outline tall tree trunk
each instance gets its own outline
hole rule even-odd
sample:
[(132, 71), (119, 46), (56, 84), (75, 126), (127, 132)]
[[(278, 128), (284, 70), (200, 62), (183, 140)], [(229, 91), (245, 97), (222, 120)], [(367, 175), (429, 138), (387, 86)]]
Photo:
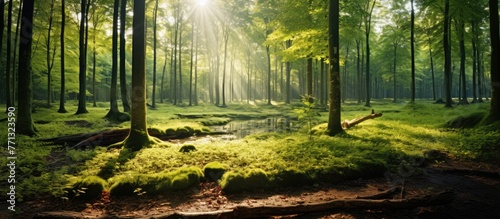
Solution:
[(449, 0), (445, 1), (444, 29), (443, 44), (445, 56), (445, 62), (444, 66), (445, 70), (444, 74), (445, 100), (445, 107), (452, 107), (451, 88), (452, 90), (451, 78), (452, 74), (451, 73), (451, 50), (449, 40), (450, 40), (449, 33), (450, 35), (449, 26), (450, 21), (449, 18)]
[(473, 31), (472, 43), (473, 63), (473, 69), (472, 78), (473, 76), (472, 90), (473, 98), (472, 103), (476, 103), (478, 102), (477, 95), (477, 85), (476, 87), (477, 79), (477, 58), (478, 60), (477, 53), (477, 49), (476, 45), (477, 39), (477, 31), (476, 27), (475, 22), (474, 20), (471, 21), (472, 33)]
[(118, 22), (119, 0), (114, 0), (113, 16), (112, 39), (112, 61), (111, 78), (110, 101), (110, 109), (108, 113), (105, 117), (113, 121), (118, 120), (119, 111), (118, 107), (117, 98), (117, 79), (118, 75), (117, 71), (118, 65)]
[(6, 65), (6, 109), (10, 109), (9, 108), (14, 106), (13, 95), (13, 85), (14, 80), (12, 76), (11, 69), (11, 62), (12, 52), (11, 54), (12, 42), (11, 34), (12, 26), (12, 20), (13, 4), (13, 0), (9, 1), (7, 20), (7, 36)]
[(145, 63), (146, 57), (146, 39), (145, 34), (146, 30), (145, 13), (145, 1), (141, 0), (134, 0), (133, 17), (132, 51), (132, 93), (131, 126), (129, 134), (124, 143), (124, 148), (125, 148), (131, 151), (138, 151), (152, 143), (147, 130), (146, 109), (146, 67)]
[(267, 98), (267, 105), (271, 105), (272, 104), (271, 101), (271, 63), (270, 50), (270, 46), (268, 45), (266, 46), (267, 62)]
[(178, 103), (182, 103), (183, 95), (183, 91), (182, 84), (183, 86), (182, 71), (182, 39), (183, 21), (183, 14), (181, 6), (179, 6), (180, 13), (179, 20), (180, 24), (179, 31), (179, 49), (178, 60), (179, 64), (178, 68), (179, 74), (179, 90)]
[(397, 49), (398, 43), (394, 43), (394, 53), (393, 58), (394, 56), (393, 71), (393, 90), (394, 94), (393, 98), (393, 102), (397, 102), (397, 79), (396, 81), (397, 75)]
[(36, 135), (32, 117), (32, 101), (33, 97), (32, 76), (32, 70), (31, 63), (32, 51), (33, 21), (34, 1), (27, 1), (23, 3), (22, 14), (23, 18), (21, 22), (21, 42), (19, 46), (19, 65), (18, 69), (19, 81), (24, 82), (19, 84), (18, 88), (19, 100), (18, 99), (19, 110), (17, 118), (16, 130), (16, 134), (32, 136)]
[(157, 49), (157, 22), (158, 4), (158, 0), (156, 0), (155, 3), (154, 13), (153, 40), (153, 51), (154, 55), (153, 60), (153, 80), (152, 99), (152, 107), (155, 108), (156, 108), (156, 75), (157, 75), (156, 71)]
[(434, 64), (433, 60), (433, 56), (431, 40), (429, 37), (429, 47), (430, 65), (431, 70), (432, 84), (432, 90), (433, 100), (436, 100), (436, 94), (435, 79)]
[(161, 82), (160, 89), (160, 103), (163, 103), (164, 99), (164, 83), (166, 70), (167, 64), (167, 60), (168, 54), (166, 50), (165, 52), (164, 62), (163, 66)]
[(251, 51), (249, 51), (247, 55), (247, 104), (250, 104), (251, 94), (251, 61)]
[(81, 12), (79, 40), (79, 52), (80, 56), (79, 61), (79, 87), (78, 108), (76, 114), (81, 114), (88, 113), (86, 106), (86, 69), (87, 65), (86, 60), (86, 56), (85, 33), (85, 29), (86, 13), (85, 13), (87, 6), (87, 0), (81, 0)]
[[(12, 86), (12, 103), (15, 104), (16, 100), (16, 95), (17, 91), (16, 86), (18, 83), (17, 78), (18, 80), (16, 73), (17, 75), (17, 68), (16, 70), (17, 65), (13, 65), (12, 76), (13, 83)], [(19, 8), (17, 16), (16, 27), (15, 35), (14, 40), (14, 45), (18, 45), (18, 41), (19, 31), (20, 27), (21, 15), (23, 0), (20, 0), (19, 4)], [(14, 51), (13, 58), (13, 62), (11, 63), (16, 63), (17, 61), (18, 53), (17, 55), (18, 48), (15, 48)]]
[(65, 44), (64, 40), (65, 34), (65, 27), (66, 19), (65, 6), (66, 8), (65, 0), (61, 0), (61, 22), (60, 43), (61, 47), (60, 54), (61, 75), (60, 94), (60, 102), (58, 112), (61, 113), (67, 113), (67, 111), (65, 108), (65, 95), (66, 91), (65, 86)]
[(198, 31), (195, 32), (196, 36), (195, 38), (196, 42), (195, 50), (195, 54), (194, 75), (194, 93), (193, 97), (194, 101), (194, 105), (197, 106), (198, 104), (197, 86), (198, 84), (198, 50), (199, 40)]
[(357, 71), (356, 76), (356, 83), (357, 87), (356, 92), (358, 100), (357, 103), (361, 103), (362, 86), (361, 81), (361, 62), (360, 57), (361, 59), (360, 50), (360, 40), (356, 40), (357, 54), (357, 58), (356, 67)]
[[(3, 72), (3, 65), (2, 61), (3, 59), (2, 55), (3, 49), (3, 36), (5, 25), (4, 17), (5, 7), (5, 1), (0, 1), (0, 72)], [(6, 83), (5, 85), (6, 91), (10, 90), (6, 79)], [(8, 93), (9, 92), (6, 92), (6, 97)], [(6, 109), (8, 112), (8, 107)]]
[[(324, 90), (325, 90), (325, 87), (323, 82), (325, 81), (324, 69), (325, 65), (324, 62), (325, 62), (324, 58), (321, 58), (320, 65), (320, 85), (321, 83), (320, 90), (320, 102), (321, 106), (326, 106), (326, 98)], [(346, 73), (347, 70), (344, 71), (344, 75), (345, 77)], [(347, 62), (348, 61), (344, 62), (347, 63)], [(347, 53), (346, 56), (347, 58)], [(344, 94), (343, 92), (342, 94)]]
[(489, 0), (490, 20), (490, 29), (491, 51), (491, 88), (492, 90), (490, 114), (492, 118), (496, 121), (500, 120), (500, 61), (500, 42), (499, 29), (498, 0)]
[(479, 47), (476, 52), (477, 52), (477, 71), (478, 75), (477, 79), (478, 79), (477, 83), (478, 95), (478, 102), (482, 103), (483, 102), (484, 102), (482, 98), (483, 96), (483, 76), (482, 71), (483, 73), (482, 64), (482, 51), (481, 53)]
[(51, 35), (53, 23), (53, 13), (55, 2), (56, 1), (52, 0), (50, 4), (50, 9), (48, 22), (49, 24), (47, 31), (46, 46), (46, 54), (47, 76), (47, 105), (51, 107), (52, 99), (52, 84), (51, 86), (52, 79), (52, 75), (51, 75), (54, 62), (55, 58), (56, 47), (54, 45), (53, 51), (54, 49), (52, 56), (51, 53), (51, 39), (52, 39)]
[(411, 102), (414, 103), (415, 101), (416, 88), (415, 85), (415, 54), (414, 43), (415, 45), (414, 38), (414, 4), (414, 0), (410, 0), (411, 6), (411, 41), (410, 39), (411, 45)]
[(307, 88), (306, 94), (309, 102), (313, 102), (313, 64), (313, 60), (310, 56), (307, 60), (307, 67), (306, 90)]
[(227, 47), (229, 39), (229, 28), (227, 24), (225, 24), (223, 32), (224, 44), (224, 52), (223, 67), (222, 86), (222, 107), (226, 107), (226, 103), (225, 102), (226, 98), (225, 94), (226, 94), (225, 90), (226, 90), (225, 86), (226, 78), (226, 73), (227, 51)]
[(341, 86), (340, 77), (339, 54), (339, 0), (330, 0), (329, 9), (329, 38), (328, 42), (329, 58), (330, 66), (329, 70), (330, 78), (330, 93), (329, 98), (330, 102), (328, 128), (327, 126), (328, 134), (331, 136), (339, 134), (343, 132), (341, 125)]
[(190, 70), (189, 89), (189, 106), (192, 106), (193, 102), (193, 70), (194, 48), (194, 39), (195, 29), (194, 25), (195, 25), (194, 19), (193, 18), (191, 29), (192, 27), (191, 34), (191, 39), (190, 64)]
[(173, 95), (173, 104), (177, 106), (177, 97), (178, 99), (177, 92), (177, 49), (178, 43), (177, 45), (178, 40), (179, 24), (179, 17), (181, 16), (177, 15), (181, 13), (179, 12), (180, 8), (180, 1), (178, 0), (176, 4), (174, 13), (175, 19), (174, 38), (174, 43), (173, 48), (174, 46), (174, 50), (173, 52), (174, 56), (172, 60), (173, 64), (173, 91), (172, 89)]
[[(461, 93), (462, 99), (459, 104), (469, 104), (468, 99), (467, 101), (466, 83), (465, 64), (466, 60), (465, 47), (465, 23), (462, 18), (458, 18), (460, 19), (459, 23), (460, 27), (458, 28), (459, 30), (459, 34), (460, 40), (459, 38), (460, 50), (460, 59), (461, 57), (460, 64), (460, 71)], [(460, 12), (460, 17), (464, 16), (462, 12)]]
[[(291, 82), (291, 63), (292, 62), (288, 61), (286, 63), (286, 101), (284, 101), (288, 104), (290, 104), (291, 96), (291, 88), (290, 90)], [(286, 47), (289, 48), (292, 46), (292, 42), (291, 40), (287, 40), (286, 43)]]
[(120, 84), (121, 98), (124, 112), (130, 112), (131, 110), (130, 103), (129, 103), (127, 83), (126, 74), (126, 42), (125, 37), (126, 15), (126, 10), (127, 0), (121, 0), (120, 7), (120, 55), (119, 53), (120, 59)]
[[(370, 101), (371, 97), (371, 91), (370, 70), (370, 50), (369, 39), (371, 28), (371, 21), (372, 15), (376, 1), (377, 0), (374, 0), (371, 9), (367, 7), (370, 11), (365, 24), (366, 43), (366, 94), (366, 101), (365, 106), (370, 107), (371, 105)], [(367, 6), (369, 6), (369, 2), (368, 1)]]
[[(97, 107), (96, 101), (97, 97), (97, 94), (95, 86), (96, 84), (96, 44), (97, 26), (98, 20), (96, 15), (95, 13), (96, 9), (94, 6), (92, 11), (93, 25), (93, 34), (94, 32), (93, 39), (93, 60), (92, 65), (93, 63), (92, 70), (92, 85), (93, 103), (93, 107)], [(117, 8), (119, 6), (113, 6)]]

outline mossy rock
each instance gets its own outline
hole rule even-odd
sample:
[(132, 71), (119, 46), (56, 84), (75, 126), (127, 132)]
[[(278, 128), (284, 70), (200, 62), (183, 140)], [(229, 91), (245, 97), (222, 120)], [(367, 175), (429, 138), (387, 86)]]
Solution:
[(478, 125), (482, 121), (485, 116), (485, 113), (475, 113), (468, 115), (464, 116), (460, 116), (454, 119), (449, 121), (445, 126), (448, 128), (473, 128)]
[(172, 182), (170, 188), (170, 190), (175, 191), (179, 191), (183, 190), (199, 185), (200, 181), (203, 176), (203, 174), (200, 168), (196, 167), (185, 167), (173, 172), (172, 176)]
[(177, 128), (176, 131), (175, 131), (178, 138), (184, 138), (192, 136), (194, 133), (193, 129), (192, 128), (180, 127), (181, 128)]
[(179, 152), (185, 153), (194, 152), (192, 151), (197, 151), (196, 147), (193, 145), (184, 145), (180, 148)]
[(277, 173), (274, 177), (274, 181), (278, 184), (282, 186), (297, 186), (308, 185), (314, 183), (313, 179), (309, 174), (302, 170), (290, 169), (286, 170), (284, 170)]
[(229, 166), (216, 161), (215, 162), (211, 162), (207, 164), (203, 167), (203, 172), (206, 180), (214, 182), (216, 182), (220, 180), (224, 174), (229, 168)]
[(237, 171), (231, 171), (225, 173), (220, 181), (220, 185), (223, 191), (225, 192), (232, 193), (236, 193), (241, 192), (248, 189), (247, 185), (245, 181), (245, 175), (243, 172)]
[(74, 184), (70, 190), (68, 194), (72, 197), (77, 197), (85, 200), (89, 200), (93, 199), (100, 198), (103, 191), (104, 190), (108, 187), (108, 183), (103, 179), (99, 177), (95, 176), (88, 176)]
[(138, 174), (134, 175), (122, 175), (115, 179), (116, 181), (110, 188), (110, 195), (113, 196), (130, 196), (134, 195), (134, 191), (138, 188), (140, 188), (140, 185), (138, 185), (137, 180)]
[(165, 135), (170, 136), (175, 135), (176, 134), (176, 130), (172, 128), (169, 128), (165, 130)]
[(273, 187), (273, 183), (266, 172), (264, 170), (260, 169), (252, 169), (248, 171), (247, 171), (245, 175), (245, 181), (247, 185), (247, 188), (252, 189), (256, 189), (269, 188)]

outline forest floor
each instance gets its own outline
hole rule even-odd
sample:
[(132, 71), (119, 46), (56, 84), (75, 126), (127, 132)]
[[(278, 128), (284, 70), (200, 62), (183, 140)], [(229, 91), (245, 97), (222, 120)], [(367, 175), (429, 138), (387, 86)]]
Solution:
[[(201, 183), (199, 189), (182, 192), (174, 193), (169, 196), (159, 196), (151, 197), (145, 196), (123, 197), (110, 199), (105, 197), (98, 200), (73, 202), (69, 204), (60, 199), (49, 197), (42, 197), (23, 203), (16, 207), (24, 212), (14, 215), (0, 212), (0, 218), (31, 218), (38, 213), (45, 212), (52, 212), (51, 216), (44, 217), (51, 218), (55, 216), (62, 218), (166, 218), (177, 212), (213, 212), (230, 210), (238, 206), (281, 206), (316, 203), (339, 199), (348, 199), (377, 194), (398, 185), (403, 191), (390, 195), (389, 199), (396, 199), (415, 197), (445, 191), (453, 191), (457, 197), (452, 203), (444, 206), (422, 207), (406, 210), (381, 209), (357, 210), (334, 210), (314, 213), (269, 217), (264, 218), (416, 218), (496, 218), (500, 213), (500, 177), (499, 166), (478, 162), (465, 161), (448, 157), (441, 163), (428, 165), (422, 169), (422, 173), (403, 179), (394, 180), (387, 176), (385, 178), (361, 179), (335, 184), (316, 184), (312, 186), (282, 188), (269, 191), (255, 191), (232, 195), (222, 193), (219, 186), (213, 183)], [(484, 172), (493, 174), (488, 176), (479, 173)], [(459, 172), (455, 172), (449, 170), (467, 170)], [(206, 218), (219, 218), (214, 216)], [(6, 205), (1, 207), (6, 210)]]
[[(499, 124), (487, 127), (476, 127), (489, 105), (485, 103), (446, 109), (439, 105), (428, 103), (411, 105), (383, 101), (372, 104), (375, 111), (385, 114), (380, 118), (368, 121), (348, 130), (345, 136), (329, 137), (321, 134), (329, 117), (325, 111), (313, 112), (313, 118), (296, 120), (306, 110), (300, 102), (289, 105), (235, 104), (223, 109), (208, 104), (195, 107), (171, 107), (167, 104), (148, 112), (148, 126), (161, 130), (180, 130), (188, 126), (198, 131), (221, 124), (224, 128), (239, 117), (265, 122), (250, 124), (263, 130), (271, 124), (293, 123), (300, 127), (284, 133), (256, 133), (237, 139), (212, 136), (197, 138), (189, 141), (169, 140), (160, 145), (143, 149), (126, 163), (115, 168), (112, 178), (106, 178), (107, 183), (101, 198), (84, 200), (66, 195), (69, 183), (95, 175), (108, 168), (109, 161), (119, 158), (120, 150), (111, 150), (91, 144), (88, 148), (71, 148), (67, 145), (50, 145), (41, 140), (50, 138), (119, 129), (129, 127), (129, 122), (115, 124), (102, 119), (107, 111), (105, 105), (89, 109), (91, 113), (84, 115), (58, 114), (51, 108), (39, 108), (34, 117), (39, 136), (32, 138), (21, 136), (15, 140), (22, 144), (17, 172), (16, 197), (16, 213), (7, 211), (7, 202), (0, 203), (0, 218), (53, 218), (57, 216), (61, 218), (176, 218), (175, 214), (199, 212), (225, 212), (242, 207), (308, 205), (340, 200), (348, 200), (375, 195), (394, 188), (400, 190), (382, 198), (389, 201), (405, 200), (446, 191), (453, 191), (456, 199), (450, 204), (433, 207), (420, 207), (403, 210), (366, 208), (354, 210), (333, 209), (323, 212), (270, 217), (266, 218), (496, 218), (500, 213), (500, 149), (500, 133)], [(183, 191), (155, 194), (138, 191), (129, 196), (114, 196), (112, 188), (131, 173), (154, 180), (158, 173), (170, 173), (186, 166), (200, 169), (212, 161), (218, 161), (230, 167), (227, 175), (234, 177), (263, 173), (269, 183), (283, 170), (293, 172), (295, 176), (316, 179), (313, 183), (296, 178), (288, 178), (299, 184), (293, 187), (281, 186), (263, 189), (243, 189), (235, 194), (227, 193), (229, 176), (217, 183), (203, 182)], [(342, 118), (349, 120), (370, 114), (371, 109), (355, 103), (343, 104)], [(180, 153), (179, 148), (185, 144), (196, 145), (197, 152)], [(245, 123), (233, 130), (240, 134), (249, 125)], [(0, 182), (0, 191), (6, 194), (7, 182)], [(6, 177), (8, 166), (3, 166), (1, 175)], [(7, 134), (0, 133), (0, 142), (5, 142)], [(0, 118), (0, 125), (6, 127), (6, 119)], [(279, 116), (280, 123), (268, 118)], [(7, 162), (6, 157), (0, 157), (0, 161)]]

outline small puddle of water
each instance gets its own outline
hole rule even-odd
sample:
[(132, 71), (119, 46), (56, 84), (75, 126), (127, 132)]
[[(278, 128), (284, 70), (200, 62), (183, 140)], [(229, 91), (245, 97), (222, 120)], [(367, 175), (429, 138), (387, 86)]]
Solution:
[(221, 126), (210, 126), (209, 128), (213, 131), (219, 131), (228, 132), (233, 133), (228, 136), (224, 136), (223, 139), (226, 137), (237, 139), (243, 138), (249, 135), (270, 132), (287, 133), (294, 129), (294, 123), (297, 122), (285, 117), (272, 117), (264, 119), (240, 120), (236, 120), (232, 121), (225, 125)]

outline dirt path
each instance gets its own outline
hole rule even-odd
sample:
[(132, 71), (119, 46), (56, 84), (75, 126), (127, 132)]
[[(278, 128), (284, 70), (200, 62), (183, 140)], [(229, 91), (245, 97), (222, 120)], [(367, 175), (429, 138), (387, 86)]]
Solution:
[[(61, 200), (53, 199), (41, 199), (20, 204), (17, 209), (23, 212), (19, 214), (13, 215), (1, 210), (0, 218), (30, 218), (38, 212), (55, 211), (70, 211), (79, 217), (96, 218), (105, 216), (136, 217), (151, 217), (176, 212), (203, 212), (232, 209), (236, 206), (260, 206), (265, 205), (282, 206), (294, 204), (303, 204), (327, 201), (335, 199), (352, 198), (376, 194), (395, 186), (401, 186), (404, 190), (393, 195), (392, 199), (408, 198), (448, 190), (454, 191), (457, 199), (449, 205), (434, 207), (422, 207), (417, 209), (396, 211), (387, 209), (378, 210), (336, 211), (302, 215), (292, 215), (278, 218), (418, 218), (498, 218), (500, 214), (500, 178), (495, 175), (485, 176), (479, 176), (475, 174), (463, 174), (459, 172), (448, 173), (450, 168), (461, 169), (468, 168), (496, 173), (497, 169), (493, 166), (474, 163), (448, 162), (445, 166), (432, 165), (424, 168), (422, 173), (396, 181), (383, 178), (351, 181), (335, 185), (325, 184), (296, 188), (284, 188), (269, 192), (259, 191), (234, 195), (226, 195), (221, 193), (220, 189), (214, 184), (203, 184), (201, 189), (195, 189), (180, 193), (172, 194), (167, 197), (149, 197), (143, 196), (107, 199), (107, 197), (90, 202), (79, 202), (65, 203)], [(7, 208), (2, 205), (2, 210)]]

